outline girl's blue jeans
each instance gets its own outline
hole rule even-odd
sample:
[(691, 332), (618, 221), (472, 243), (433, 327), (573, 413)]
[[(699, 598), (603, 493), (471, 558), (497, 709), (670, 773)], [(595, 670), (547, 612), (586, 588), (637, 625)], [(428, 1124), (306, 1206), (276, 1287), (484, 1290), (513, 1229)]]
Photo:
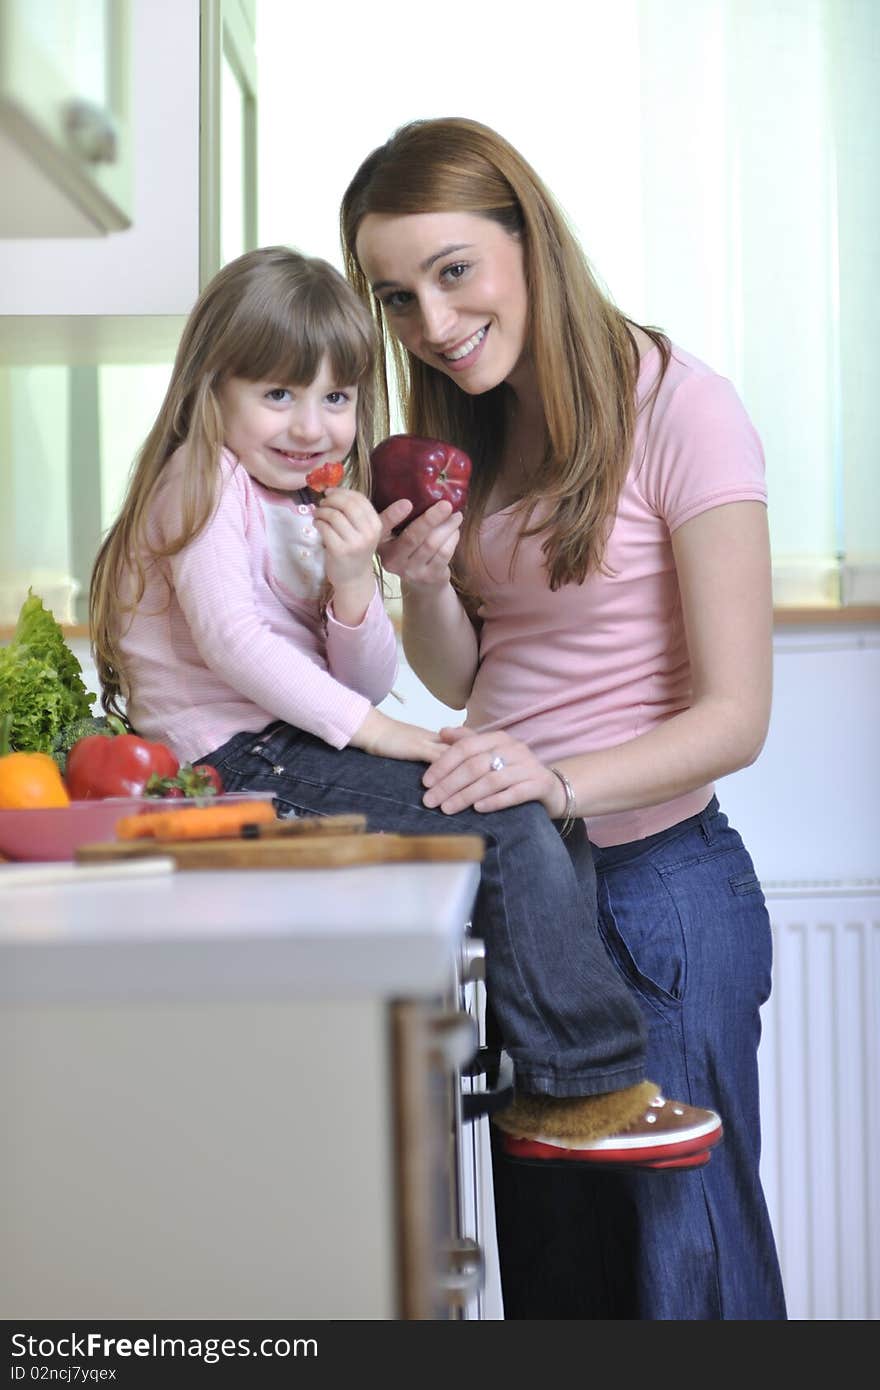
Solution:
[(760, 1012), (771, 986), (771, 931), (763, 894), (748, 852), (713, 797), (704, 812), (658, 834), (630, 844), (595, 850), (601, 936), (619, 977), (644, 1016), (647, 1029), (647, 1074), (673, 1096), (719, 1111), (725, 1134), (705, 1168), (678, 1172), (584, 1172), (571, 1165), (564, 1171), (516, 1164), (504, 1158), (496, 1141), (494, 1159), (498, 1238), (506, 1318), (676, 1319), (681, 1320), (782, 1320), (786, 1312), (777, 1255), (759, 1175), (760, 1133), (757, 1052), (760, 1036)]
[(451, 817), (422, 805), (424, 763), (380, 758), (353, 748), (337, 750), (315, 737), (284, 724), (272, 724), (260, 734), (242, 733), (201, 759), (217, 767), (227, 790), (271, 790), (282, 814), (364, 814), (370, 831), (425, 833), (478, 833), (487, 843), (471, 927), (486, 943), (487, 991), (520, 1088), (555, 1096), (589, 1095), (632, 1086), (645, 1078), (645, 1029), (640, 1008), (609, 957), (597, 930), (594, 862), (581, 822), (565, 841), (541, 805), (533, 802), (495, 813), (461, 812)]

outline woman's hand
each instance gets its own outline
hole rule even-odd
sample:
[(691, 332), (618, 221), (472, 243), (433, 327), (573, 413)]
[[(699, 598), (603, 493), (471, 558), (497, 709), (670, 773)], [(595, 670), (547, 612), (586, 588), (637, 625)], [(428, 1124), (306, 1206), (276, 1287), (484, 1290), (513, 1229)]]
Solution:
[(430, 762), (444, 752), (446, 745), (435, 732), (394, 719), (374, 708), (369, 711), (364, 721), (350, 740), (350, 745), (374, 755), (403, 760)]
[[(412, 508), (408, 501), (402, 500), (393, 504), (393, 508), (406, 508), (402, 515), (398, 514), (387, 528), (386, 537), (379, 550), (380, 557), (386, 570), (399, 576), (405, 586), (412, 588), (439, 588), (450, 582), (450, 562), (458, 543), (462, 518), (461, 512), (452, 512), (451, 504), (446, 501), (437, 502), (415, 520), (398, 536), (390, 536), (391, 528), (401, 522)], [(389, 517), (392, 507), (382, 514), (383, 520)]]
[[(422, 802), (429, 807), (438, 807), (448, 815), (469, 807), (481, 812), (489, 812), (530, 801), (540, 801), (553, 819), (561, 819), (565, 812), (565, 794), (559, 779), (535, 757), (527, 745), (503, 732), (476, 733), (464, 727), (440, 729), (439, 736), (446, 745), (444, 752), (434, 759), (422, 779), (427, 790)], [(493, 771), (492, 763), (500, 759), (501, 767)]]

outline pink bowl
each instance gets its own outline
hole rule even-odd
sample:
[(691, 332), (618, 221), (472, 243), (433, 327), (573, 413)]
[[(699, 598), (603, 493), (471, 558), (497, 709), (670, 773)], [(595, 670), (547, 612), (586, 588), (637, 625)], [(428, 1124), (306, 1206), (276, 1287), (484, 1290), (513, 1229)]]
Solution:
[(36, 861), (72, 861), (77, 847), (90, 843), (116, 840), (115, 825), (121, 817), (157, 808), (157, 799), (142, 797), (74, 801), (67, 807), (20, 809), (0, 809), (0, 853), (13, 860)]
[[(0, 809), (0, 855), (15, 861), (73, 861), (77, 848), (86, 844), (116, 840), (116, 823), (122, 817), (146, 811), (168, 810), (207, 804), (208, 799), (165, 800), (153, 797), (132, 797), (72, 801), (68, 807), (20, 809)], [(271, 800), (271, 793), (229, 793), (210, 799), (212, 805), (237, 800)]]

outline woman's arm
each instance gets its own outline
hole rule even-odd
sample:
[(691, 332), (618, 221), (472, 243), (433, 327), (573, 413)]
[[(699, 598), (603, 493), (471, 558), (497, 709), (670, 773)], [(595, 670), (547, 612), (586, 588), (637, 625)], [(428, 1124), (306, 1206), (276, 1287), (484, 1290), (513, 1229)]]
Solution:
[[(557, 760), (574, 790), (577, 815), (594, 816), (660, 804), (752, 763), (762, 749), (769, 721), (772, 680), (772, 603), (766, 507), (750, 500), (709, 509), (678, 527), (672, 538), (692, 672), (693, 695), (691, 707), (644, 734), (612, 748)], [(540, 799), (554, 817), (561, 814), (565, 800), (559, 780), (519, 741), (504, 734), (473, 734), (450, 730), (451, 748), (425, 773), (426, 803), (450, 812), (470, 806), (489, 811), (530, 799)], [(506, 765), (499, 773), (488, 773), (488, 754), (501, 753)]]
[(435, 698), (455, 709), (464, 708), (469, 697), (478, 666), (478, 645), (476, 633), (451, 583), (449, 564), (458, 542), (462, 518), (460, 513), (452, 513), (450, 503), (443, 501), (435, 504), (380, 549), (384, 568), (400, 577), (403, 602), (403, 646), (408, 662)]
[(475, 630), (450, 583), (439, 590), (423, 590), (407, 585), (402, 586), (403, 606), (402, 642), (407, 661), (435, 698), (454, 709), (464, 709), (470, 694), (478, 666), (478, 644)]

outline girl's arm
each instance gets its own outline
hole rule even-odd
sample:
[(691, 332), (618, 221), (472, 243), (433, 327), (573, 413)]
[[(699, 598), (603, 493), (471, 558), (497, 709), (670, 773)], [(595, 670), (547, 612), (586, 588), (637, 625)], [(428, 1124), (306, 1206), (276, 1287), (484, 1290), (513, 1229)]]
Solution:
[[(409, 724), (388, 732), (384, 723), (395, 723), (372, 708), (371, 700), (339, 680), (312, 658), (316, 648), (313, 634), (304, 629), (302, 644), (273, 630), (257, 601), (248, 546), (246, 513), (248, 503), (242, 479), (235, 474), (223, 489), (211, 520), (204, 530), (182, 550), (168, 560), (173, 587), (188, 630), (176, 634), (180, 644), (192, 641), (202, 662), (229, 692), (270, 715), (311, 733), (338, 749), (350, 743), (391, 756), (427, 760), (437, 752), (437, 735)], [(166, 503), (173, 519), (177, 512), (173, 492)], [(382, 736), (377, 744), (376, 727)]]
[[(692, 672), (692, 706), (645, 734), (611, 748), (558, 760), (574, 791), (577, 814), (589, 817), (659, 804), (753, 763), (763, 746), (769, 722), (772, 681), (772, 604), (767, 514), (762, 502), (735, 502), (707, 510), (678, 527), (672, 537)], [(563, 814), (565, 798), (560, 782), (522, 742), (502, 733), (478, 734), (449, 729), (450, 748), (425, 773), (426, 804), (450, 813), (469, 805), (486, 812), (531, 799), (540, 800), (555, 818)], [(506, 764), (502, 772), (488, 773), (488, 757), (500, 752)]]
[(380, 552), (385, 569), (400, 576), (403, 605), (402, 641), (408, 662), (435, 698), (454, 709), (464, 708), (470, 695), (478, 665), (478, 642), (475, 630), (452, 586), (449, 565), (458, 541), (462, 516), (453, 512), (448, 501), (435, 504), (408, 526), (401, 534), (384, 545)]
[(331, 673), (345, 685), (365, 695), (377, 705), (390, 693), (398, 668), (397, 638), (383, 604), (374, 566), (374, 555), (385, 528), (394, 525), (407, 505), (390, 507), (388, 519), (379, 516), (366, 496), (350, 489), (334, 488), (327, 491), (315, 511), (314, 520), (322, 538), (326, 576), (332, 589), (326, 617), (327, 661)]
[(340, 620), (332, 602), (326, 614), (326, 653), (328, 668), (332, 676), (348, 688), (359, 692), (375, 705), (380, 704), (392, 690), (399, 666), (397, 635), (385, 609), (381, 594), (374, 576), (373, 594), (363, 618), (352, 626)]

